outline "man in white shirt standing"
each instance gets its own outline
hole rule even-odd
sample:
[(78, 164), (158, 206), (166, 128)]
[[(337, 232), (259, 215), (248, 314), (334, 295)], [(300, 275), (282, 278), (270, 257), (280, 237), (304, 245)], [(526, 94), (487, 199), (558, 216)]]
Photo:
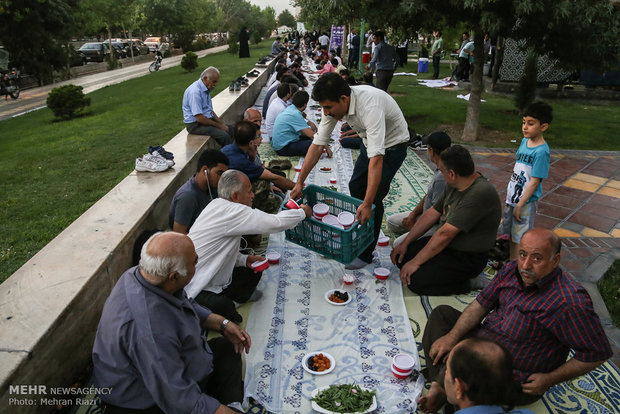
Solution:
[(188, 298), (193, 298), (200, 304), (236, 323), (243, 321), (241, 315), (236, 311), (234, 302), (240, 303), (260, 299), (263, 293), (255, 289), (263, 273), (251, 270), (251, 264), (265, 259), (259, 256), (243, 254), (239, 252), (242, 235), (253, 234), (265, 234), (279, 232), (293, 227), (312, 214), (311, 208), (302, 204), (298, 210), (286, 210), (272, 215), (250, 207), (254, 196), (250, 181), (244, 173), (236, 170), (229, 170), (222, 174), (218, 186), (219, 197), (211, 202), (202, 212), (193, 225), (188, 236), (192, 239), (198, 255), (195, 276), (185, 288)]
[(387, 93), (371, 86), (362, 85), (351, 88), (343, 78), (335, 73), (326, 73), (316, 81), (311, 97), (322, 106), (324, 115), (305, 158), (300, 175), (291, 193), (291, 198), (296, 199), (301, 195), (304, 181), (319, 159), (323, 146), (328, 144), (333, 130), (339, 120), (343, 119), (359, 134), (363, 142), (349, 184), (350, 195), (363, 201), (356, 213), (356, 219), (364, 225), (371, 217), (373, 203), (375, 207), (374, 240), (363, 253), (345, 268), (350, 269), (358, 269), (372, 262), (372, 255), (380, 230), (384, 212), (383, 201), (388, 192), (392, 180), (405, 158), (409, 135), (406, 121), (396, 101)]
[(330, 39), (324, 32), (318, 39), (318, 40), (321, 45), (322, 46), (326, 46), (329, 44), (330, 40)]

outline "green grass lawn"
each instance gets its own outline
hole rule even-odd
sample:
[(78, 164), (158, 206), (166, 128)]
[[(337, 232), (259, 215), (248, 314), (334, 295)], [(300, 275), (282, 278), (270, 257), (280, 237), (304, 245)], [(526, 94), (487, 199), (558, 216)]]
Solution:
[(620, 329), (620, 260), (616, 260), (601, 279), (599, 281), (597, 285), (609, 312), (614, 325)]
[[(0, 130), (2, 197), (0, 204), (0, 280), (4, 280), (87, 209), (132, 171), (136, 157), (146, 152), (148, 145), (164, 144), (183, 128), (181, 109), (182, 94), (186, 87), (199, 77), (200, 70), (211, 65), (218, 67), (222, 73), (216, 93), (228, 87), (229, 83), (252, 68), (257, 59), (270, 51), (270, 42), (264, 40), (261, 45), (251, 47), (252, 59), (242, 59), (227, 53), (209, 55), (199, 60), (199, 67), (194, 73), (185, 73), (179, 66), (101, 89), (89, 94), (92, 103), (84, 116), (65, 122), (56, 122), (47, 108), (2, 122)], [(617, 106), (575, 104), (554, 101), (555, 119), (547, 135), (551, 148), (596, 149), (618, 150), (615, 136), (619, 111)], [(459, 92), (439, 90), (418, 86), (417, 77), (394, 77), (391, 89), (413, 128), (422, 133), (432, 131), (440, 125), (457, 125), (465, 122), (466, 102), (455, 98)], [(502, 96), (485, 95), (487, 102), (482, 104), (481, 123), (485, 129), (519, 141), (521, 120), (514, 112), (512, 100)], [(442, 64), (441, 76), (447, 76), (450, 70), (447, 64)], [(415, 63), (409, 63), (402, 71), (416, 71)], [(514, 145), (504, 138), (503, 146)], [(418, 78), (431, 78), (427, 72)]]
[(216, 66), (222, 72), (216, 94), (228, 87), (231, 81), (251, 70), (257, 59), (269, 53), (270, 47), (267, 41), (251, 48), (252, 59), (241, 59), (225, 52), (207, 56), (199, 60), (199, 68), (191, 73), (186, 73), (179, 66), (104, 88), (89, 94), (91, 105), (84, 116), (65, 122), (57, 122), (48, 108), (1, 122), (0, 140), (2, 191), (0, 206), (0, 282), (4, 280), (132, 171), (136, 157), (146, 152), (149, 145), (164, 144), (184, 128), (181, 110), (182, 95), (186, 87), (198, 78), (201, 70), (208, 66)]
[[(620, 106), (616, 105), (568, 102), (564, 100), (548, 101), (554, 109), (554, 120), (544, 136), (552, 149), (611, 150), (620, 150), (617, 138), (618, 120), (620, 116)], [(432, 69), (429, 64), (429, 72), (416, 76), (396, 76), (389, 87), (403, 111), (411, 127), (419, 133), (428, 133), (440, 127), (460, 125), (461, 130), (465, 122), (467, 102), (455, 96), (468, 93), (461, 90), (439, 90), (419, 85), (416, 79), (432, 79)], [(483, 98), (486, 102), (481, 103), (480, 124), (482, 128), (480, 135), (481, 143), (476, 145), (500, 147), (517, 147), (521, 140), (521, 117), (517, 114), (513, 99), (504, 95), (483, 94)], [(449, 76), (451, 72), (448, 63), (441, 63), (440, 77)], [(410, 62), (403, 68), (396, 71), (417, 72), (417, 63)], [(451, 137), (458, 142), (460, 136), (452, 133)], [(511, 138), (517, 143), (510, 143)]]

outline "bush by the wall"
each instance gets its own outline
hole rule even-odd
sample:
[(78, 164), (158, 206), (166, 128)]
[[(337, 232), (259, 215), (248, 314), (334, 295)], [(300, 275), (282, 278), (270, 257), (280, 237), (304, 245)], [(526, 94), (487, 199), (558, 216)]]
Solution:
[(198, 57), (197, 54), (191, 51), (188, 51), (183, 57), (181, 63), (181, 67), (187, 72), (191, 72), (196, 69), (198, 65), (197, 61)]
[(90, 105), (90, 98), (86, 97), (82, 91), (83, 87), (70, 84), (61, 87), (55, 88), (50, 92), (47, 98), (47, 105), (52, 111), (56, 117), (67, 120), (75, 117), (78, 112), (82, 111), (85, 107)]

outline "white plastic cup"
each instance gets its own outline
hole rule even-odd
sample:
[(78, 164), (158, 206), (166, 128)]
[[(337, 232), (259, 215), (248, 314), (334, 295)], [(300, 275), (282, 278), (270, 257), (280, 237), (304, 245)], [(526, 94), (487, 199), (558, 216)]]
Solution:
[(393, 357), (393, 368), (397, 371), (401, 373), (408, 373), (410, 374), (413, 369), (415, 365), (415, 360), (411, 355), (404, 353), (399, 353)]

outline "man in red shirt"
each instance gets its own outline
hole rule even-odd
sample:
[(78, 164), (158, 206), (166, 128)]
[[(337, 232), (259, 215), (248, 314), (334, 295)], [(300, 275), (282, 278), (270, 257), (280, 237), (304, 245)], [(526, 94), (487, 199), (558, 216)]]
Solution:
[[(591, 299), (583, 287), (559, 268), (561, 241), (551, 230), (535, 228), (524, 234), (517, 261), (506, 264), (490, 283), (462, 313), (446, 305), (438, 306), (430, 315), (423, 335), (423, 347), (427, 358), (428, 376), (432, 382), (429, 393), (418, 400), (420, 408), (426, 412), (435, 411), (445, 403), (446, 396), (443, 384), (446, 357), (452, 348), (463, 339), (474, 336), (493, 339), (508, 349), (514, 360), (513, 375), (521, 384), (521, 395), (517, 404), (524, 405), (536, 401), (553, 385), (583, 375), (605, 362), (612, 354), (611, 347), (593, 307)], [(574, 349), (574, 356), (567, 361), (569, 350)]]

